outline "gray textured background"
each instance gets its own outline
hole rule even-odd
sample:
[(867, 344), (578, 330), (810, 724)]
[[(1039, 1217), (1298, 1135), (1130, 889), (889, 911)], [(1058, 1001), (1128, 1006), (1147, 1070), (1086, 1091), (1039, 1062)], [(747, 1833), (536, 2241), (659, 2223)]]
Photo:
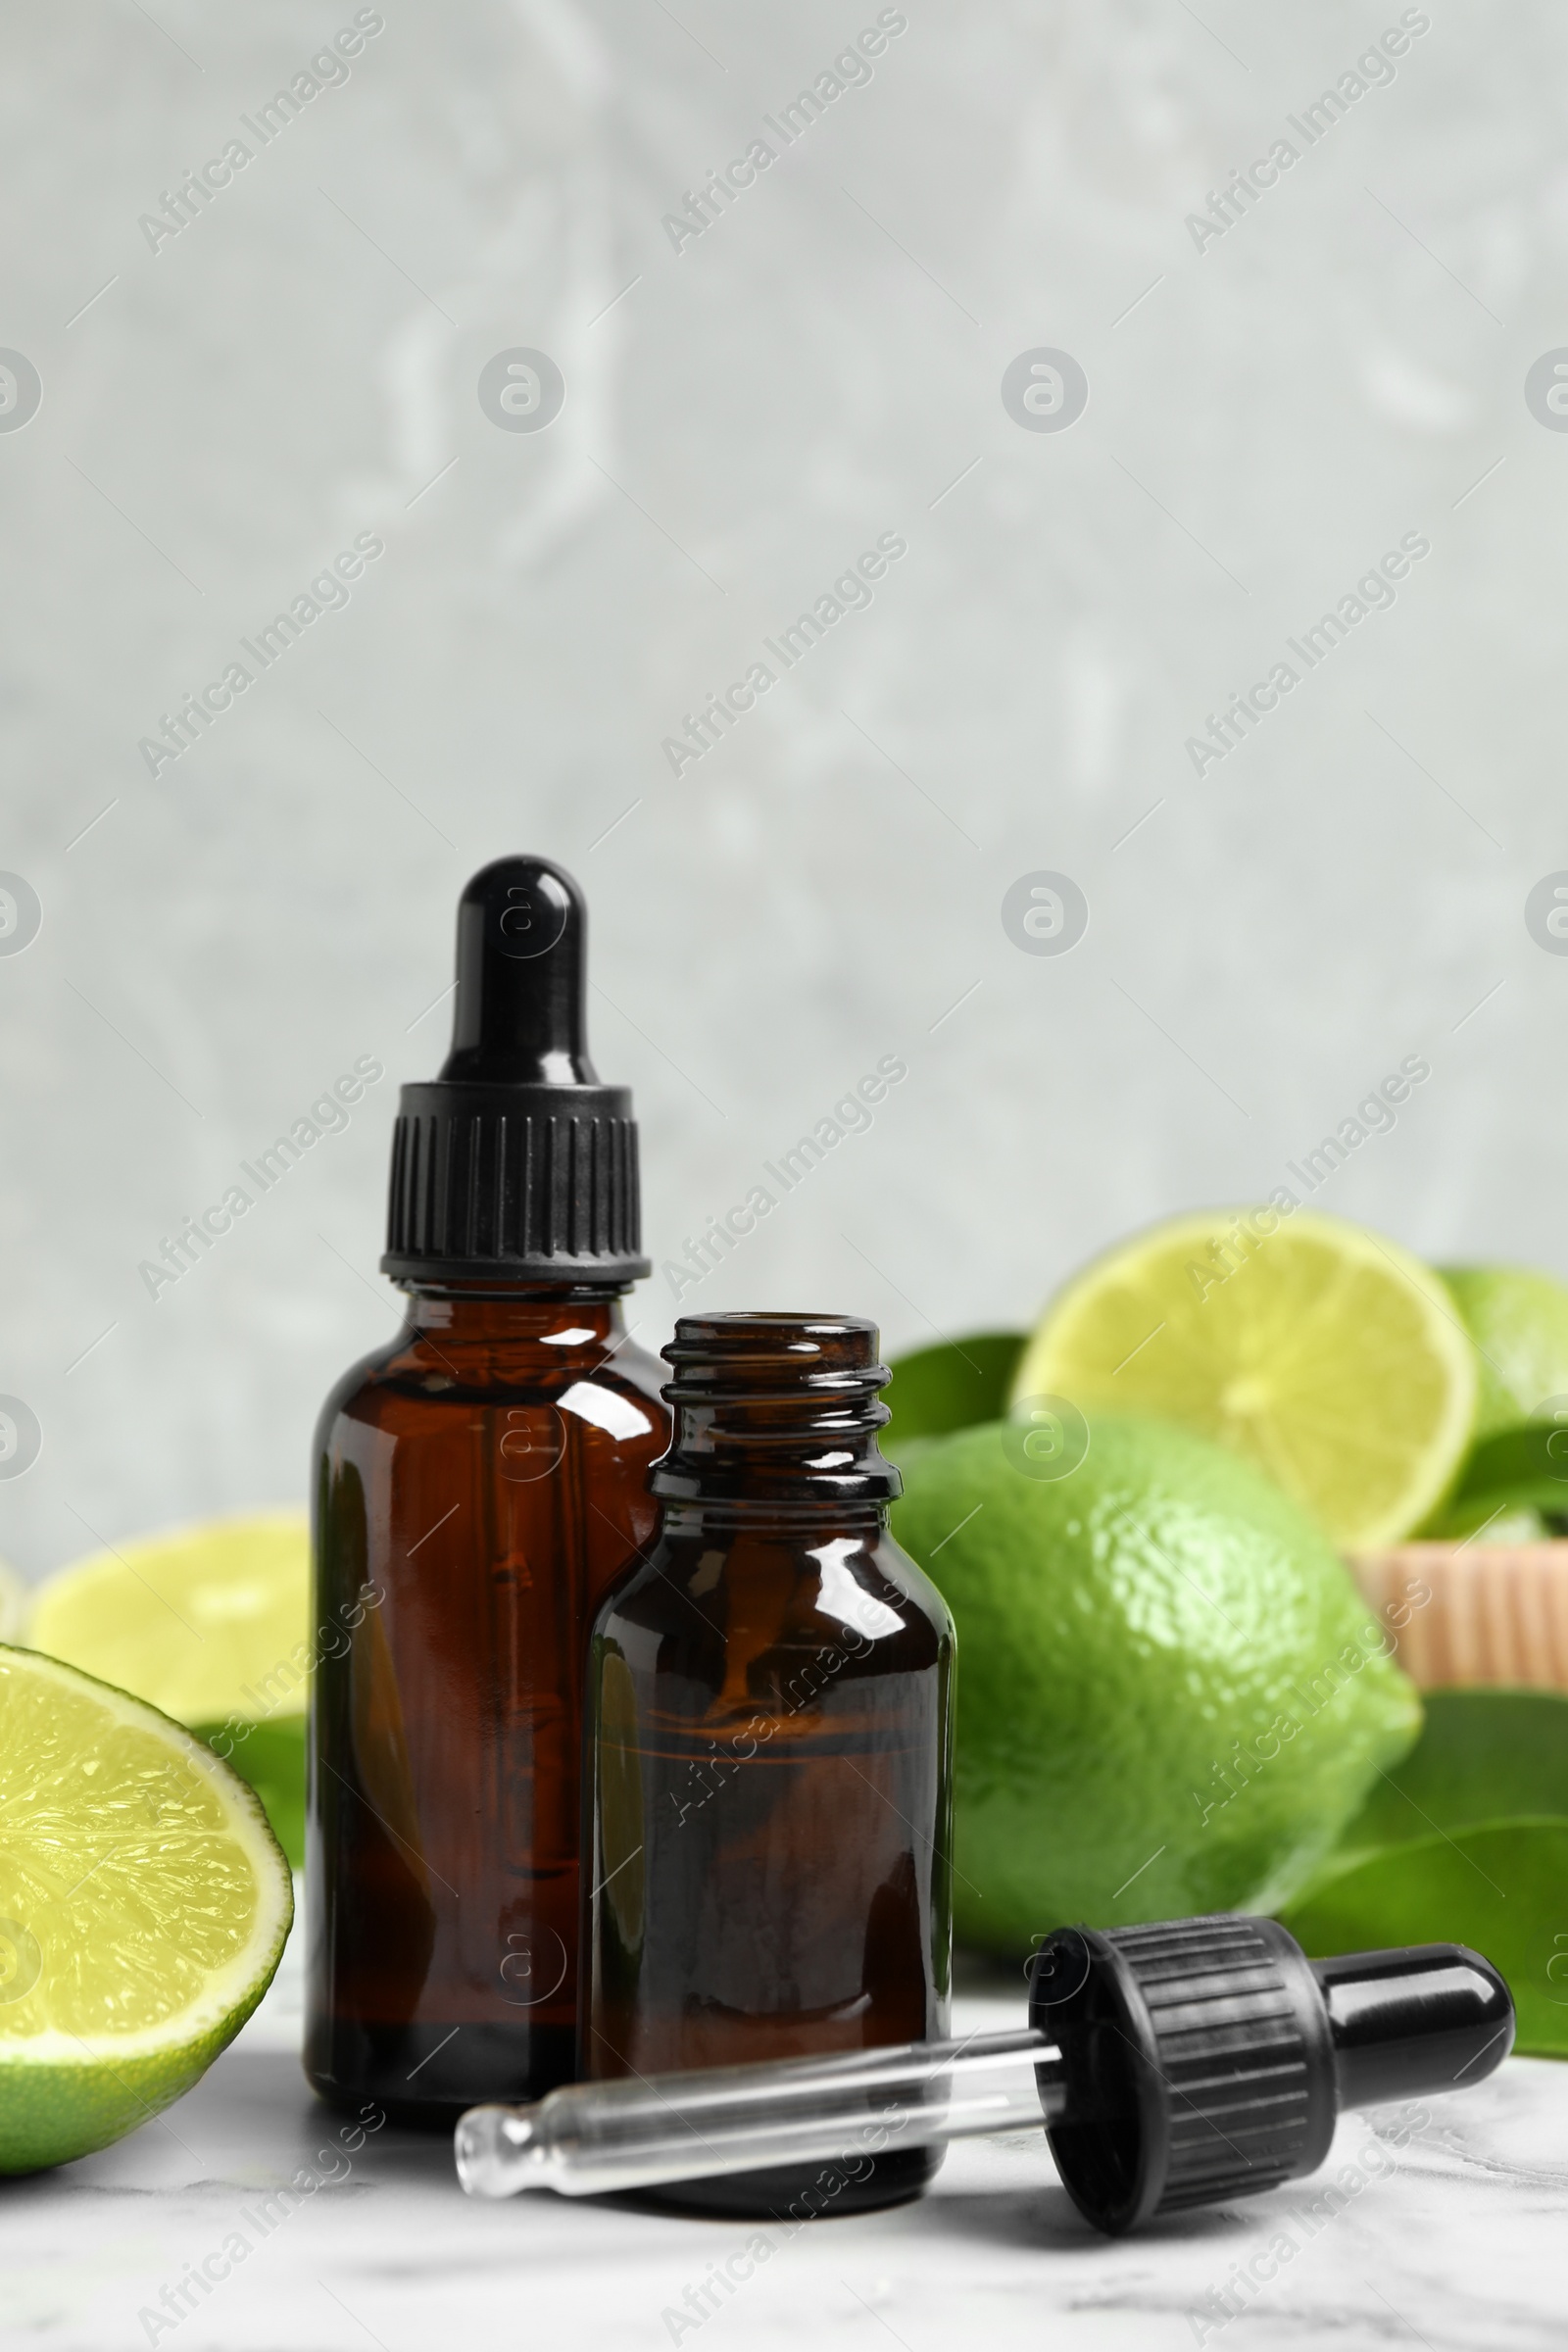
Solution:
[[(319, 1395), (394, 1319), (375, 1269), (394, 1086), (443, 1055), (454, 900), (468, 871), (504, 850), (543, 849), (578, 872), (592, 898), (596, 1059), (637, 1091), (650, 1250), (663, 1261), (886, 1053), (910, 1075), (690, 1300), (870, 1310), (893, 1347), (1026, 1316), (1080, 1256), (1162, 1211), (1260, 1193), (1409, 1054), (1433, 1075), (1318, 1197), (1429, 1251), (1568, 1261), (1558, 1216), (1567, 966), (1526, 934), (1526, 893), (1568, 858), (1558, 771), (1568, 442), (1526, 411), (1526, 369), (1568, 337), (1567, 16), (1433, 3), (1430, 31), (1238, 225), (1199, 253), (1184, 219), (1362, 53), (1398, 7), (1163, 0), (907, 10), (908, 30), (721, 219), (675, 254), (661, 220), (879, 13), (836, 0), (769, 12), (724, 0), (477, 0), (458, 11), (385, 1), (385, 30), (179, 234), (151, 251), (138, 220), (354, 17), (354, 7), (90, 4), (6, 10), (0, 338), (40, 371), (42, 408), (0, 443), (6, 742), (0, 861), (39, 894), (42, 931), (0, 964), (5, 1107), (1, 1385), (39, 1415), (42, 1456), (0, 1490), (0, 1550), (35, 1575), (110, 1537), (302, 1494)], [(672, 777), (661, 739), (887, 530), (909, 553), (719, 747)], [(153, 1301), (136, 1267), (362, 1054), (388, 1075), (201, 1264)], [(137, 742), (362, 531), (387, 553), (195, 746), (149, 777)], [(1433, 553), (1240, 748), (1197, 777), (1185, 740), (1408, 531)], [(485, 361), (519, 344), (552, 354), (568, 389), (547, 431), (498, 431), (475, 397)], [(1007, 362), (1049, 344), (1088, 370), (1090, 407), (1068, 432), (1022, 431), (999, 396)], [(1007, 886), (1036, 868), (1068, 872), (1093, 911), (1069, 956), (1020, 954), (1000, 920)], [(632, 1308), (657, 1346), (675, 1309), (658, 1274)]]

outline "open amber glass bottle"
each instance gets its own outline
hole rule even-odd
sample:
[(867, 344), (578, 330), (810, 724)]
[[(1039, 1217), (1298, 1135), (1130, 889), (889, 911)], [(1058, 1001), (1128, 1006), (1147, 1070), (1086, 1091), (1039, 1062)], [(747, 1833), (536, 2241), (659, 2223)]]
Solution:
[[(950, 2005), (953, 1625), (939, 1592), (887, 1533), (888, 1506), (902, 1489), (875, 1439), (887, 1417), (874, 1325), (830, 1315), (737, 1314), (682, 1318), (667, 1349), (675, 1434), (650, 1484), (662, 1508), (659, 1532), (599, 1611), (590, 1653), (582, 2074), (599, 2078), (878, 2047), (942, 2034)], [(849, 2211), (915, 2194), (937, 2167), (937, 2149), (899, 2145), (896, 2117), (848, 2139), (842, 2159), (665, 2187), (663, 2196), (733, 2212)]]

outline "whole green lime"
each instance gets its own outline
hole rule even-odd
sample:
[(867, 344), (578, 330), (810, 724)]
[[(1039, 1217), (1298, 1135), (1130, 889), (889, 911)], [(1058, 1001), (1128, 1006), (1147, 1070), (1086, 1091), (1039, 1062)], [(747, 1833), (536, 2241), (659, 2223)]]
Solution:
[(1245, 1461), (1174, 1424), (1081, 1417), (1038, 1403), (1031, 1424), (987, 1424), (923, 1444), (908, 1462), (894, 1532), (944, 1592), (958, 1629), (955, 1923), (961, 1941), (1009, 1954), (1065, 1921), (1107, 1927), (1223, 1909), (1272, 1910), (1297, 1891), (1356, 1811), (1377, 1774), (1409, 1748), (1421, 1726), (1420, 1704), (1328, 1540), (1282, 1492)]
[(1536, 1419), (1555, 1420), (1568, 1393), (1568, 1287), (1544, 1271), (1513, 1266), (1439, 1267), (1439, 1272), (1478, 1351), (1480, 1391), (1475, 1442)]

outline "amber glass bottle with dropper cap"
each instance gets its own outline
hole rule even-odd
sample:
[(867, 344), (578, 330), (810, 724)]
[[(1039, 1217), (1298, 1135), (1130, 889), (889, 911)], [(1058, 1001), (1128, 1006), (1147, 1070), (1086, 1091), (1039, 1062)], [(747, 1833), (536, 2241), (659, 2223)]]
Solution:
[[(873, 1324), (830, 1315), (727, 1314), (682, 1318), (668, 1348), (675, 1434), (651, 1482), (662, 1508), (660, 1532), (600, 1609), (590, 1655), (582, 2075), (601, 2078), (860, 2050), (941, 2036), (950, 2001), (953, 1624), (940, 1592), (888, 1534), (888, 1509), (902, 1483), (875, 1441), (888, 1417)], [(900, 2143), (898, 2120), (869, 2114), (834, 2168), (815, 2161), (664, 2187), (664, 2200), (750, 2214), (863, 2209), (918, 2193), (941, 2160), (931, 2145)]]
[(639, 1251), (636, 1132), (626, 1092), (599, 1084), (584, 1034), (585, 908), (571, 878), (541, 858), (513, 858), (476, 874), (460, 901), (454, 1047), (437, 1080), (405, 1087), (395, 1135), (385, 1272), (409, 1294), (405, 1330), (346, 1375), (327, 1399), (318, 1427), (315, 1486), (315, 1665), (308, 1855), (308, 2077), (325, 2099), (357, 2109), (373, 2099), (397, 2120), (444, 2125), (479, 2096), (536, 2097), (573, 2075), (579, 1896), (581, 1690), (587, 1636), (599, 1599), (654, 1524), (646, 1471), (667, 1441), (658, 1363), (624, 1337), (619, 1298), (648, 1268)]

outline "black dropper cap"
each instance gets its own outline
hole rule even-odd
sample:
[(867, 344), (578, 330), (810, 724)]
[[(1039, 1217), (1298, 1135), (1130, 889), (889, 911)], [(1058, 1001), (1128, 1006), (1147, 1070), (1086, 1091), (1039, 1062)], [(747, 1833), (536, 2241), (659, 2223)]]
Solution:
[(573, 878), (545, 858), (515, 857), (495, 861), (470, 879), (458, 905), (456, 996), (452, 1049), (437, 1079), (403, 1086), (394, 1138), (384, 1273), (409, 1285), (492, 1279), (508, 1286), (627, 1286), (651, 1271), (640, 1251), (638, 1149), (629, 1090), (602, 1085), (588, 1057), (585, 1027), (586, 907)]
[(1114, 2233), (1185, 2208), (1267, 2189), (1314, 2170), (1327, 2153), (1340, 2110), (1473, 2085), (1499, 2065), (1512, 2046), (1515, 2019), (1509, 1987), (1490, 1962), (1462, 1945), (1443, 1944), (1362, 1953), (1310, 1963), (1285, 1928), (1267, 1918), (1220, 1915), (1112, 1931), (1061, 1930), (1042, 1945), (1031, 1971), (1030, 2024), (1054, 2039), (1060, 2057), (1037, 2070), (1051, 2143), (1063, 2183), (1087, 2220)]

